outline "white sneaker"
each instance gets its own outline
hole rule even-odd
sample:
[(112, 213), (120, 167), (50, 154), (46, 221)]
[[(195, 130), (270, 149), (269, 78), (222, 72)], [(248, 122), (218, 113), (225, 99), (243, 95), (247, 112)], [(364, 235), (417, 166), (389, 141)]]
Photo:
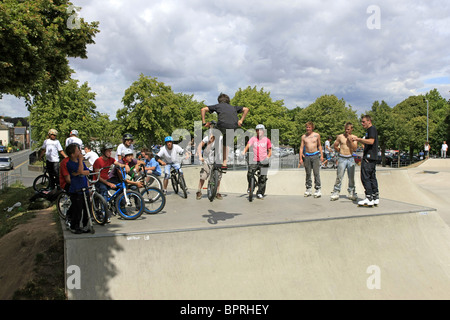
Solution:
[(372, 200), (367, 199), (369, 198), (365, 198), (365, 199), (358, 202), (358, 206), (365, 206), (372, 207), (374, 205), (374, 201)]
[(353, 201), (357, 200), (357, 195), (354, 191), (353, 193), (349, 193), (347, 197), (349, 200)]
[(339, 192), (333, 191), (333, 192), (330, 198), (331, 201), (335, 201), (339, 199)]
[(375, 199), (374, 201), (373, 199), (374, 205), (374, 206), (378, 206), (379, 204), (379, 199)]
[(316, 189), (316, 191), (314, 193), (314, 198), (318, 198), (321, 197), (321, 189)]
[(306, 190), (304, 194), (305, 197), (308, 197), (312, 195), (311, 188), (310, 188), (306, 189)]

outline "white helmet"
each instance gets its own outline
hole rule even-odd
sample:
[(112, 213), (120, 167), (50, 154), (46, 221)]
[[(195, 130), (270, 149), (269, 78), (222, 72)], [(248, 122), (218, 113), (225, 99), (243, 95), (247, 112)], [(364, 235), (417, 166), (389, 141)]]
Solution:
[(265, 126), (262, 124), (258, 124), (255, 129), (257, 130), (260, 129), (265, 130)]
[(70, 135), (73, 135), (78, 136), (79, 134), (77, 130), (72, 130), (70, 133)]
[(124, 157), (130, 154), (133, 154), (133, 150), (129, 149), (131, 148), (127, 148), (122, 151), (122, 156)]

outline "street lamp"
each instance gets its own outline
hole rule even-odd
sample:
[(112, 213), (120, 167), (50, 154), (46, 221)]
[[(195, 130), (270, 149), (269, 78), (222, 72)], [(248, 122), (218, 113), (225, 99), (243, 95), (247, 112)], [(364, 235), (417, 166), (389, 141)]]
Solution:
[(427, 100), (425, 100), (427, 104), (427, 138), (426, 140), (428, 144), (429, 138), (429, 101)]

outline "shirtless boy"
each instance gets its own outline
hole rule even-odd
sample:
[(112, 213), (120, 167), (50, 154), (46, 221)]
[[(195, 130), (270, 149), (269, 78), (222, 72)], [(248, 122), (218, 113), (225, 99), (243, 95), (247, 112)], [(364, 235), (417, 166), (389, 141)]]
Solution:
[(347, 170), (348, 180), (348, 199), (354, 201), (357, 199), (357, 195), (355, 192), (355, 162), (353, 156), (353, 152), (356, 151), (357, 146), (357, 142), (352, 140), (357, 136), (352, 135), (353, 125), (348, 121), (345, 125), (345, 133), (338, 136), (334, 144), (334, 147), (339, 153), (337, 172), (337, 176), (333, 191), (331, 197), (331, 201), (339, 200), (339, 195), (341, 188), (342, 180), (346, 170)]
[[(314, 173), (314, 178), (315, 188), (314, 197), (316, 198), (321, 197), (320, 165), (323, 161), (323, 152), (320, 139), (320, 134), (313, 132), (314, 128), (314, 124), (311, 122), (306, 122), (306, 134), (303, 135), (301, 139), (300, 151), (299, 160), (299, 167), (304, 163), (306, 174), (306, 190), (304, 194), (305, 197), (308, 197), (312, 195), (311, 187), (312, 189), (311, 169)], [(303, 162), (303, 156), (305, 156), (305, 160)]]

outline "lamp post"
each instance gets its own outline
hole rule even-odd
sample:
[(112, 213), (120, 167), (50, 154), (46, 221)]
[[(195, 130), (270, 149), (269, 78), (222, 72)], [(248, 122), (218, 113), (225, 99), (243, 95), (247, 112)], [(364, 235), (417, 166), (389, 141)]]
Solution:
[(429, 139), (429, 101), (427, 100), (425, 100), (427, 104), (427, 140), (426, 140), (428, 143)]

